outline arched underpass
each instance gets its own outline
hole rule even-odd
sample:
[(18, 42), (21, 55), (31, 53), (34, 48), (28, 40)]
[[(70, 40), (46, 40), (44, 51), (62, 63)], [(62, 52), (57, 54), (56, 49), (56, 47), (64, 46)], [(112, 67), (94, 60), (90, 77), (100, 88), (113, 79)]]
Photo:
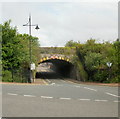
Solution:
[(65, 60), (57, 59), (48, 59), (50, 60), (46, 60), (44, 61), (39, 63), (38, 69), (36, 75), (36, 80), (37, 78), (50, 79), (59, 79), (72, 78), (74, 74), (75, 70), (74, 69), (74, 65), (70, 62)]

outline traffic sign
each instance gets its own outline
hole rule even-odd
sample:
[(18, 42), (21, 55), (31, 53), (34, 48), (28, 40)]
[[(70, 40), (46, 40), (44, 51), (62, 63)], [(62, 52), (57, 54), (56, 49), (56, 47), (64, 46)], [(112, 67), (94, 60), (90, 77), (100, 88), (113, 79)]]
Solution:
[(31, 66), (31, 70), (35, 70), (35, 63), (32, 63)]

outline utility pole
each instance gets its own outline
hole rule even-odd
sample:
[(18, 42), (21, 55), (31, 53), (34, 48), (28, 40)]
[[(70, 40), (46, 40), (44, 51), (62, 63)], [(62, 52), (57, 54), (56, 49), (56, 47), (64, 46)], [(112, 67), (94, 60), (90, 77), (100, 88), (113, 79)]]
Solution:
[(30, 54), (29, 60), (30, 58), (29, 65), (29, 78), (28, 82), (32, 83), (33, 82), (32, 79), (32, 72), (31, 68), (32, 60), (32, 54), (31, 41), (31, 26), (37, 26), (35, 28), (36, 30), (40, 29), (36, 23), (36, 25), (32, 25), (31, 22), (31, 15), (29, 15), (29, 20), (27, 24), (23, 25), (24, 26), (29, 26), (29, 37), (30, 35), (29, 40), (29, 56)]

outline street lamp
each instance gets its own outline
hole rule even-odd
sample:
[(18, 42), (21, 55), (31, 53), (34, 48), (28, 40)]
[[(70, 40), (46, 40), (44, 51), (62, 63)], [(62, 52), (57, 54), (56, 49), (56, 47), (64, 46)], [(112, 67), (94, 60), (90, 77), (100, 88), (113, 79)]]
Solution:
[(112, 64), (111, 62), (108, 62), (106, 63), (109, 69), (109, 80), (110, 78), (110, 72)]
[(32, 78), (31, 67), (32, 61), (31, 56), (32, 54), (31, 49), (32, 51), (31, 46), (31, 26), (37, 26), (35, 28), (36, 30), (40, 29), (38, 26), (38, 24), (32, 25), (31, 22), (31, 15), (29, 15), (29, 19), (28, 23), (23, 25), (24, 26), (29, 26), (29, 33), (30, 37), (29, 42), (29, 47), (30, 61), (29, 63), (30, 67), (29, 71), (30, 77), (30, 84), (32, 82)]

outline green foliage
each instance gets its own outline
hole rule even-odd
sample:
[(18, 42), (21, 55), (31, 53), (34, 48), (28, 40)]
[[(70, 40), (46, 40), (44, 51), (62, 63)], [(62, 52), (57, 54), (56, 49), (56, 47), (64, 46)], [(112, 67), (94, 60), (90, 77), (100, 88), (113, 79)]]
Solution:
[(120, 39), (118, 39), (114, 42), (113, 46), (115, 50), (114, 61), (116, 65), (116, 70), (117, 68), (116, 74), (119, 81), (120, 81)]
[(84, 69), (83, 65), (77, 56), (75, 56), (72, 58), (72, 62), (76, 68), (76, 76), (77, 80), (86, 81), (88, 78), (88, 76), (85, 70)]
[[(75, 45), (73, 41), (69, 41), (69, 42), (65, 44), (71, 47), (72, 45), (70, 44), (74, 44), (76, 47), (76, 52), (75, 57), (79, 57), (74, 59), (73, 64), (75, 61), (75, 65), (78, 71), (79, 75), (80, 78), (83, 79), (80, 77), (84, 77), (85, 81), (87, 81), (104, 82), (108, 83), (115, 82), (120, 82), (120, 68), (119, 70), (120, 64), (120, 40), (118, 39), (113, 43), (106, 42), (104, 43), (96, 43), (96, 40), (94, 39), (89, 39), (85, 44), (81, 44), (79, 43)], [(110, 70), (109, 68), (106, 64), (107, 62), (111, 62), (112, 63), (112, 67), (111, 65)], [(88, 73), (87, 74), (87, 75), (84, 74)], [(88, 79), (87, 77), (88, 74)]]
[[(2, 62), (2, 66), (4, 71), (3, 74), (3, 81), (8, 81), (21, 82), (25, 82), (27, 81), (29, 76), (27, 76), (23, 73), (30, 74), (28, 73), (30, 60), (29, 45), (29, 41), (31, 40), (32, 47), (31, 45), (32, 53), (32, 63), (33, 61), (36, 65), (40, 57), (39, 48), (38, 38), (36, 37), (30, 36), (26, 34), (19, 34), (16, 27), (11, 27), (10, 25), (11, 21), (9, 20), (2, 25), (2, 24), (0, 25), (2, 29)], [(7, 78), (5, 73), (8, 73), (9, 77)], [(11, 76), (12, 73), (12, 78)], [(25, 72), (22, 72), (23, 71)]]
[(101, 59), (102, 61), (102, 55), (99, 53), (92, 52), (88, 52), (85, 57), (85, 65), (87, 68), (85, 69), (92, 71), (96, 70), (99, 66), (100, 64)]
[(110, 83), (119, 83), (120, 81), (120, 77), (115, 77), (111, 79)]
[(16, 36), (17, 32), (16, 28), (14, 28), (10, 27), (10, 21), (7, 22), (6, 21), (2, 27), (2, 55), (3, 69), (7, 69), (6, 70), (14, 68), (18, 66), (19, 64), (18, 56), (19, 54), (19, 49), (18, 51), (19, 45), (19, 41)]
[(107, 71), (103, 70), (97, 70), (94, 74), (94, 75), (90, 77), (91, 79), (89, 80), (93, 80), (93, 78), (95, 82), (99, 82), (103, 83), (101, 82), (105, 83), (109, 83)]
[(80, 42), (76, 42), (72, 40), (68, 41), (65, 46), (66, 47), (76, 47), (79, 43)]
[(45, 54), (57, 54), (70, 55), (75, 53), (75, 47), (44, 47), (40, 49), (40, 53)]
[(2, 74), (2, 81), (7, 82), (12, 82), (13, 81), (12, 77), (12, 73), (10, 71), (6, 70), (4, 71), (3, 69)]

